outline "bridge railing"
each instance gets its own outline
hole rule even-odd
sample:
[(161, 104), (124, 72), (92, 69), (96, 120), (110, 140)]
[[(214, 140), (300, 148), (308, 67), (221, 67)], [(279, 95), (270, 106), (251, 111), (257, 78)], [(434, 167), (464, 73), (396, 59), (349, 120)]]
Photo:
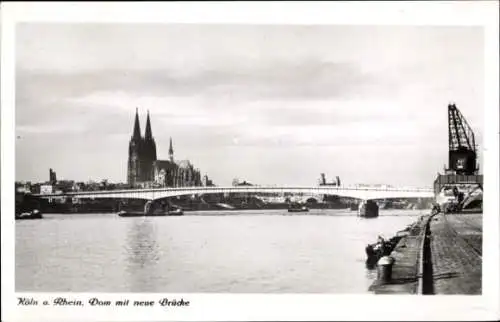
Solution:
[(395, 187), (380, 187), (358, 186), (316, 186), (312, 187), (296, 186), (273, 186), (256, 185), (252, 186), (231, 186), (219, 187), (215, 186), (207, 187), (174, 187), (156, 188), (111, 190), (89, 191), (76, 191), (63, 193), (43, 194), (37, 194), (35, 195), (47, 197), (52, 196), (56, 197), (61, 196), (98, 195), (120, 194), (137, 193), (151, 193), (174, 192), (191, 192), (194, 194), (199, 194), (204, 192), (229, 193), (246, 193), (271, 192), (281, 193), (292, 190), (292, 193), (311, 192), (315, 191), (319, 194), (327, 194), (324, 192), (346, 191), (401, 192), (433, 192), (433, 188), (425, 187), (426, 188), (406, 187), (399, 188)]

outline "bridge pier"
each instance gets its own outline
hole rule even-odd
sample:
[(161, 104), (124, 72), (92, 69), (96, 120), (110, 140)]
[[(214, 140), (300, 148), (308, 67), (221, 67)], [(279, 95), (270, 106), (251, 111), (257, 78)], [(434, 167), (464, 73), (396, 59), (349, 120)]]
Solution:
[(162, 211), (163, 212), (167, 211), (170, 207), (170, 203), (167, 201), (161, 200), (163, 201), (155, 200), (149, 200), (145, 203), (144, 208), (144, 214), (149, 214), (153, 213), (158, 210)]
[(146, 202), (144, 206), (144, 214), (150, 214), (154, 211), (153, 207), (154, 205), (154, 201), (152, 200), (150, 200)]
[(122, 210), (121, 204), (121, 202), (122, 204), (121, 199), (120, 199), (113, 201), (113, 212), (118, 212)]
[(378, 217), (379, 213), (379, 208), (377, 204), (374, 200), (370, 199), (362, 199), (358, 207), (358, 216), (363, 217), (370, 217), (368, 218)]

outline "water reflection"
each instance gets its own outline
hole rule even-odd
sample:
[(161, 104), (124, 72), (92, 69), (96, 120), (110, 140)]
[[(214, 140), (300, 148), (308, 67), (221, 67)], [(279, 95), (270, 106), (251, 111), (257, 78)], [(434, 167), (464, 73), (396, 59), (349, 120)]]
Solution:
[(368, 267), (366, 267), (365, 274), (366, 278), (370, 281), (371, 281), (375, 280), (377, 276), (377, 272), (376, 265), (372, 266)]
[(149, 289), (148, 285), (151, 284), (151, 276), (155, 275), (156, 264), (159, 262), (160, 256), (159, 246), (156, 239), (156, 226), (154, 220), (139, 218), (133, 218), (128, 228), (125, 246), (126, 270), (130, 277), (130, 287), (131, 291), (142, 289)]

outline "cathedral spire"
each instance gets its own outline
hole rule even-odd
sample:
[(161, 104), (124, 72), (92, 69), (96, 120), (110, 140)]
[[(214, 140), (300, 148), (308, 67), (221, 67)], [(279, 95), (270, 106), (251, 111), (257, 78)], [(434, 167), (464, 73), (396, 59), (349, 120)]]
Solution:
[(132, 139), (137, 139), (137, 140), (141, 139), (140, 127), (139, 120), (138, 112), (138, 108), (136, 108), (136, 113), (135, 117), (134, 128), (133, 132)]
[(150, 140), (154, 137), (152, 137), (152, 133), (150, 121), (149, 110), (147, 112), (147, 117), (145, 133), (145, 140)]
[(172, 143), (172, 139), (170, 136), (169, 152), (169, 157), (171, 162), (174, 162), (174, 153)]

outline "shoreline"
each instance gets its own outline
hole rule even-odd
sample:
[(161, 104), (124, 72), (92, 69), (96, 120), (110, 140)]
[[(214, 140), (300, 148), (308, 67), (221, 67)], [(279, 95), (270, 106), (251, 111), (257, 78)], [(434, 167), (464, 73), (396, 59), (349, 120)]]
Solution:
[[(339, 216), (352, 216), (357, 217), (357, 212), (352, 210), (349, 208), (329, 208), (319, 209), (321, 208), (312, 209), (308, 212), (288, 212), (287, 208), (267, 209), (263, 209), (214, 209), (192, 210), (183, 210), (184, 216), (199, 215), (217, 215), (217, 213), (222, 213), (225, 215), (230, 215), (233, 213), (239, 213), (242, 215), (246, 213), (251, 214), (257, 214), (260, 210), (264, 214), (284, 214), (289, 216), (296, 215), (306, 216), (309, 215), (317, 215), (340, 212)], [(71, 215), (79, 216), (94, 215), (117, 215), (120, 211), (94, 211), (92, 212), (46, 212), (42, 215), (64, 216)], [(415, 217), (422, 216), (422, 214), (417, 212), (424, 212), (428, 209), (387, 209), (385, 210), (381, 210), (379, 217), (401, 216), (401, 214), (393, 212), (401, 212), (406, 215), (405, 212), (415, 212), (410, 214)], [(366, 220), (375, 220), (378, 218), (363, 218)]]

